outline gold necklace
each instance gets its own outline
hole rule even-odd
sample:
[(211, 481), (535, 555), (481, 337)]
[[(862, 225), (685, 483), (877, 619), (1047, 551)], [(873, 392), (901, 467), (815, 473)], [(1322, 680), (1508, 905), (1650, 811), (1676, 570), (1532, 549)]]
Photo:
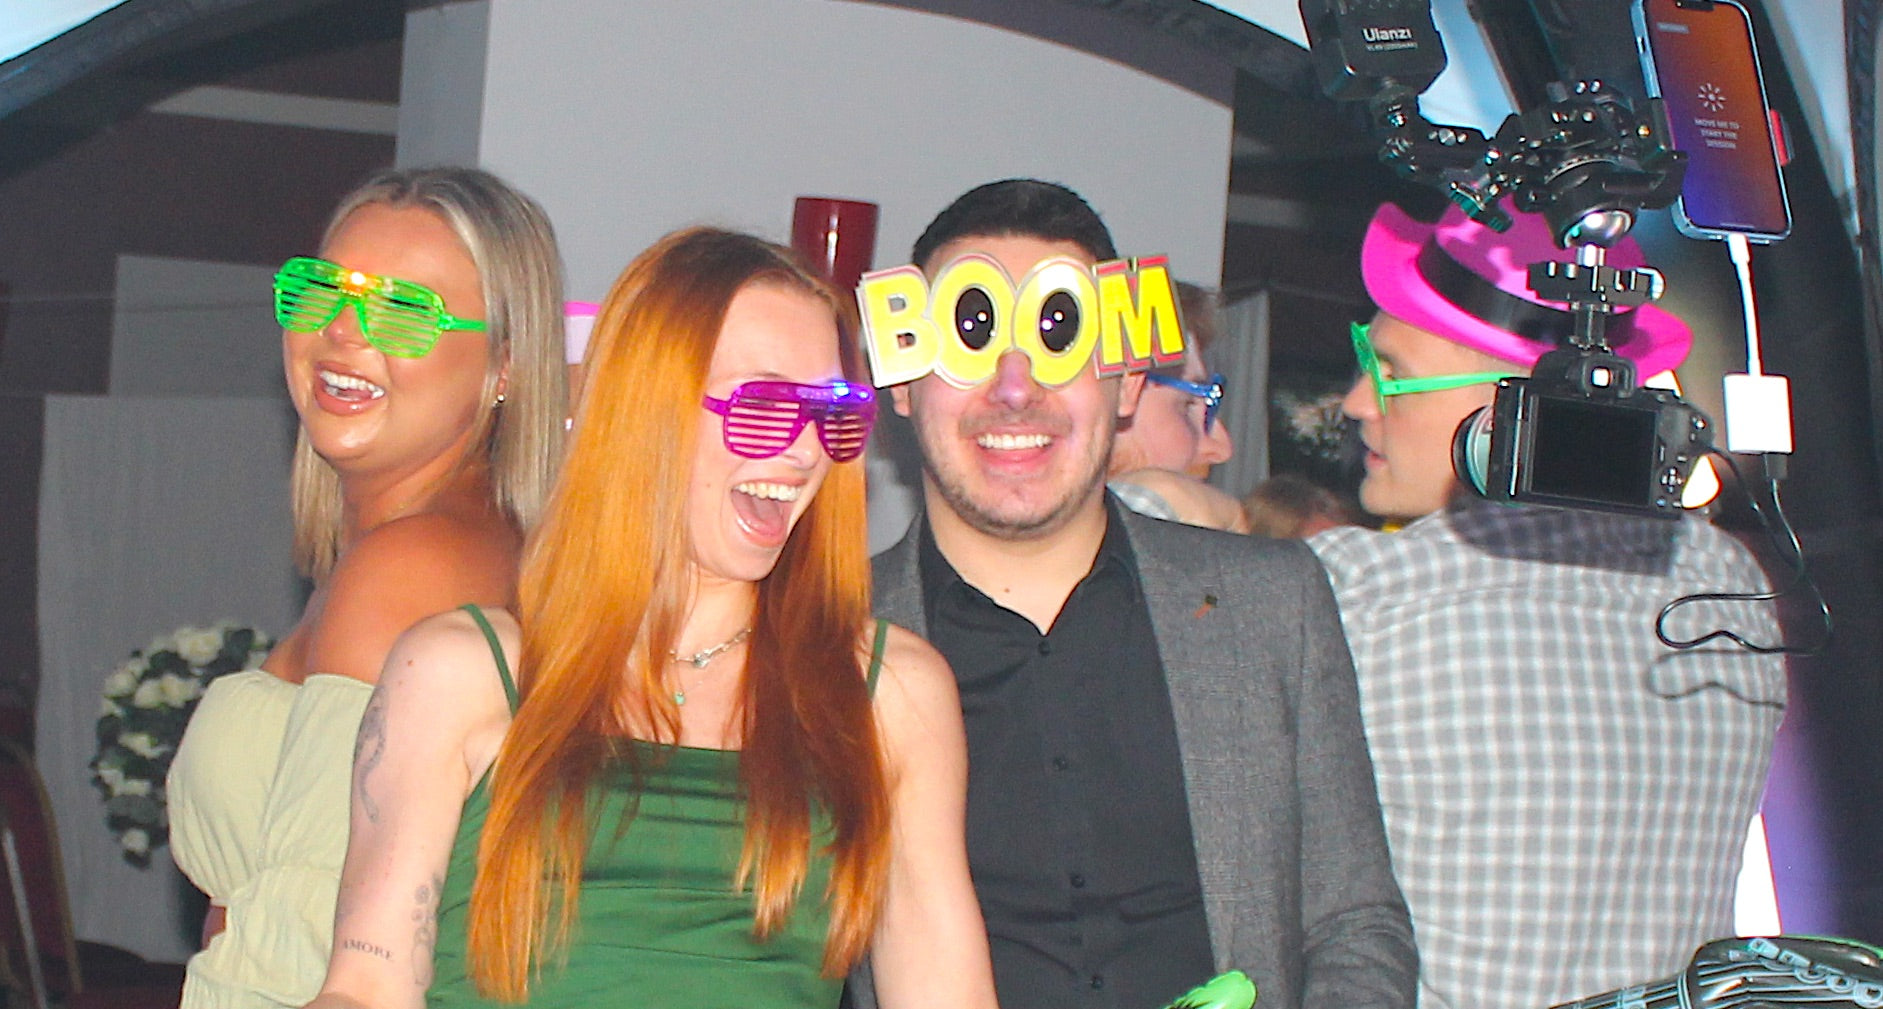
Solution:
[[(730, 638), (719, 644), (686, 656), (682, 656), (671, 650), (669, 654), (673, 661), (690, 665), (696, 670), (704, 669), (714, 658), (736, 646), (748, 638), (752, 631), (752, 626), (748, 625)], [(684, 705), (686, 701), (686, 694), (683, 683), (673, 691), (673, 698), (677, 705)]]

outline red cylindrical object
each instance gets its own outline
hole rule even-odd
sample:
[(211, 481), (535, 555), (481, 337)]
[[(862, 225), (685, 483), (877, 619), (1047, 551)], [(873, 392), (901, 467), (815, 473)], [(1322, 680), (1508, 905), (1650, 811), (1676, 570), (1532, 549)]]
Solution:
[(839, 289), (847, 291), (855, 287), (862, 273), (868, 270), (872, 262), (878, 221), (878, 206), (874, 203), (834, 198), (801, 196), (795, 200), (791, 245), (803, 255)]

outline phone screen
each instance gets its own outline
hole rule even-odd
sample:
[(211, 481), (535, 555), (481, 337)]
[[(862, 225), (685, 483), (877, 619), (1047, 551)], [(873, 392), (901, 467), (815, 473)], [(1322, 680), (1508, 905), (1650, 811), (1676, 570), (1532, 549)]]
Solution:
[(1674, 147), (1690, 157), (1681, 193), (1681, 215), (1698, 231), (1741, 233), (1775, 239), (1789, 232), (1789, 216), (1749, 21), (1744, 9), (1725, 0), (1695, 3), (1672, 0), (1640, 0), (1637, 26), (1645, 42), (1650, 86), (1665, 101)]

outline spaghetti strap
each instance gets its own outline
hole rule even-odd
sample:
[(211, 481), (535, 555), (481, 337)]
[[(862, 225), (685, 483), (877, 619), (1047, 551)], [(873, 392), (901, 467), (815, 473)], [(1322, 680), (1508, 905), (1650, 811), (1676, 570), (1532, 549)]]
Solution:
[[(467, 603), (459, 607), (471, 615), (483, 633), (492, 652), (508, 702), (511, 714), (515, 714), (519, 704), (518, 693), (503, 650), (496, 633), (487, 618), (476, 604)], [(875, 668), (872, 667), (872, 686)]]
[(866, 676), (866, 683), (872, 698), (879, 678), (889, 623), (879, 617), (876, 621), (876, 631), (872, 648), (871, 659)]

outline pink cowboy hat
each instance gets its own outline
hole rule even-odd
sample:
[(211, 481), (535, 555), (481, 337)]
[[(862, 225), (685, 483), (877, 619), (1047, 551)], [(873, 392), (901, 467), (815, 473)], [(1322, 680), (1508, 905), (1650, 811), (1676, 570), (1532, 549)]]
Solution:
[[(1449, 207), (1436, 225), (1420, 223), (1390, 203), (1380, 206), (1368, 227), (1362, 255), (1363, 276), (1370, 296), (1382, 312), (1453, 342), (1529, 368), (1574, 328), (1566, 303), (1541, 301), (1527, 287), (1527, 265), (1546, 260), (1573, 262), (1572, 254), (1556, 246), (1541, 214), (1512, 213), (1513, 227), (1501, 234), (1475, 222), (1457, 207)], [(1693, 342), (1690, 328), (1675, 316), (1650, 304), (1611, 315), (1606, 332), (1613, 351), (1635, 362), (1642, 378), (1679, 366)], [(1628, 237), (1607, 251), (1606, 264), (1620, 268), (1640, 267), (1646, 261), (1638, 245)]]

